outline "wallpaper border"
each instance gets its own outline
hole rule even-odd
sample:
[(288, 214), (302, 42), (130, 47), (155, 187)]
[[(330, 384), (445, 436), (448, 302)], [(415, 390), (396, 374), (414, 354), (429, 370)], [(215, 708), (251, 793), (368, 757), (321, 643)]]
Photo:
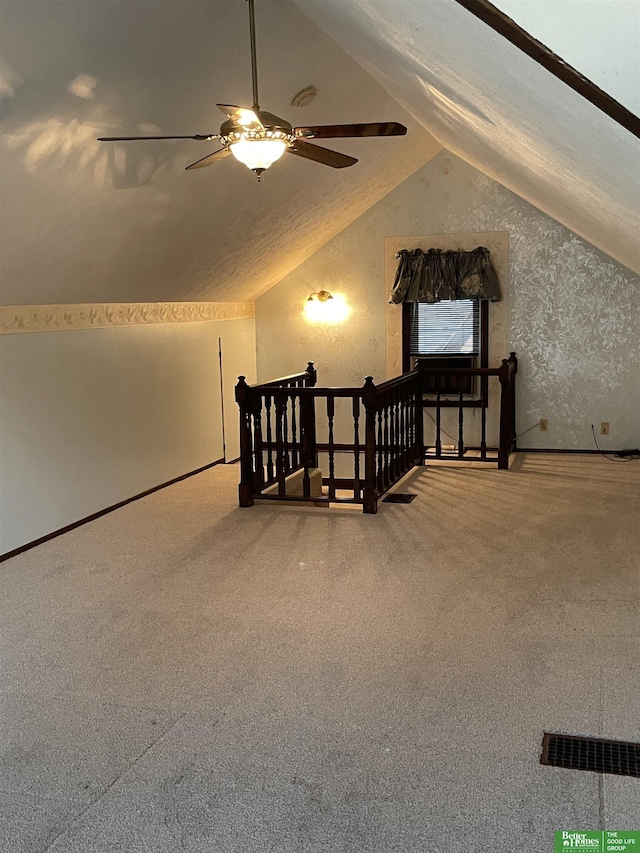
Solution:
[(0, 306), (0, 334), (44, 332), (174, 323), (184, 323), (239, 319), (250, 319), (255, 317), (255, 302), (159, 302), (155, 303), (100, 303)]

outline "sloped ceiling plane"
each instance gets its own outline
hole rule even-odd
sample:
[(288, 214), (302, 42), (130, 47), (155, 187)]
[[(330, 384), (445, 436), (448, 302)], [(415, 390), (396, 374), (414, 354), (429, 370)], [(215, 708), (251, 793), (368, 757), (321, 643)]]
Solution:
[[(441, 144), (636, 272), (640, 272), (640, 143), (638, 139), (453, 0), (430, 2), (371, 0), (296, 0), (297, 5), (369, 72)], [(627, 4), (631, 27), (640, 32), (638, 4)], [(576, 15), (584, 14), (579, 3), (572, 3)], [(615, 65), (615, 48), (612, 44), (610, 62)]]
[[(628, 267), (640, 272), (639, 140), (452, 0), (256, 0), (256, 17), (261, 99), (270, 109), (299, 125), (396, 120), (409, 128), (406, 137), (341, 141), (340, 150), (360, 160), (352, 169), (334, 170), (292, 156), (274, 165), (260, 186), (242, 164), (225, 161), (224, 167), (184, 172), (184, 166), (209, 152), (205, 143), (183, 140), (108, 147), (94, 140), (99, 136), (206, 133), (220, 125), (215, 101), (240, 105), (252, 102), (245, 0), (152, 0), (142, 3), (85, 0), (80, 4), (34, 1), (3, 4), (0, 64), (0, 184), (2, 188), (0, 266), (3, 304), (255, 299), (446, 147)], [(296, 113), (292, 96), (311, 83), (319, 90), (316, 100)]]

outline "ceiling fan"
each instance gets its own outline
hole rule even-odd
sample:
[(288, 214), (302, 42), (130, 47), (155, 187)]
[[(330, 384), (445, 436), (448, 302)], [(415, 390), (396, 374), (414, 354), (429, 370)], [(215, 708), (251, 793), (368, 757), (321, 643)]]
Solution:
[(252, 77), (254, 103), (252, 109), (230, 105), (216, 104), (227, 117), (217, 134), (200, 134), (184, 136), (100, 137), (98, 141), (111, 142), (145, 140), (191, 139), (208, 141), (218, 139), (223, 147), (186, 167), (190, 170), (208, 166), (232, 154), (254, 172), (259, 180), (265, 170), (286, 152), (335, 168), (343, 168), (356, 164), (356, 158), (310, 143), (307, 139), (322, 139), (356, 137), (393, 136), (406, 134), (406, 127), (396, 122), (391, 122), (294, 127), (287, 121), (260, 108), (258, 98), (254, 0), (248, 0), (249, 9)]

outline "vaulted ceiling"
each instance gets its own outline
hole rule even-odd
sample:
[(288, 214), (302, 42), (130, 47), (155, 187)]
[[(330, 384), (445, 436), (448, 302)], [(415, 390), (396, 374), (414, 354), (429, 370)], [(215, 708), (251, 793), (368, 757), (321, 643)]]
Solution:
[[(261, 106), (298, 124), (397, 120), (409, 126), (406, 138), (327, 141), (326, 145), (360, 158), (351, 169), (335, 170), (287, 155), (267, 172), (261, 185), (244, 166), (229, 158), (206, 169), (185, 173), (184, 167), (215, 149), (216, 145), (192, 140), (108, 145), (94, 141), (100, 135), (216, 133), (222, 120), (215, 102), (252, 105), (247, 10), (245, 0), (77, 0), (4, 2), (0, 29), (1, 216), (0, 277), (3, 304), (250, 299), (262, 293), (432, 157), (445, 146), (631, 268), (639, 270), (638, 141), (450, 0), (393, 0), (393, 16), (386, 0), (256, 0)], [(294, 94), (312, 83), (318, 90), (316, 101), (302, 109), (290, 105)]]
[[(640, 141), (453, 0), (424, 3), (413, 0), (393, 0), (393, 15), (387, 0), (295, 0), (299, 6), (379, 81), (383, 87), (447, 148), (627, 266), (640, 273)], [(628, 25), (635, 30), (636, 46), (640, 27), (637, 4), (629, 4)], [(573, 3), (572, 16), (589, 15), (590, 3)], [(610, 64), (615, 67), (615, 42), (611, 42)], [(593, 32), (594, 40), (605, 38), (605, 32)]]

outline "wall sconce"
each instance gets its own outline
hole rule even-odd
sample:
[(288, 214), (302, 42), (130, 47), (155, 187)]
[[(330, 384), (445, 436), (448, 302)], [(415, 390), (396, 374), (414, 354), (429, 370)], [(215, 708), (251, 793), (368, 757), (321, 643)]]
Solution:
[(350, 311), (343, 296), (339, 295), (332, 295), (328, 290), (321, 290), (311, 294), (306, 301), (304, 311), (306, 319), (310, 322), (315, 323), (337, 324), (342, 322), (349, 315)]
[(316, 301), (323, 303), (333, 299), (332, 294), (328, 291), (323, 290), (311, 294), (308, 298), (307, 302), (312, 302)]

